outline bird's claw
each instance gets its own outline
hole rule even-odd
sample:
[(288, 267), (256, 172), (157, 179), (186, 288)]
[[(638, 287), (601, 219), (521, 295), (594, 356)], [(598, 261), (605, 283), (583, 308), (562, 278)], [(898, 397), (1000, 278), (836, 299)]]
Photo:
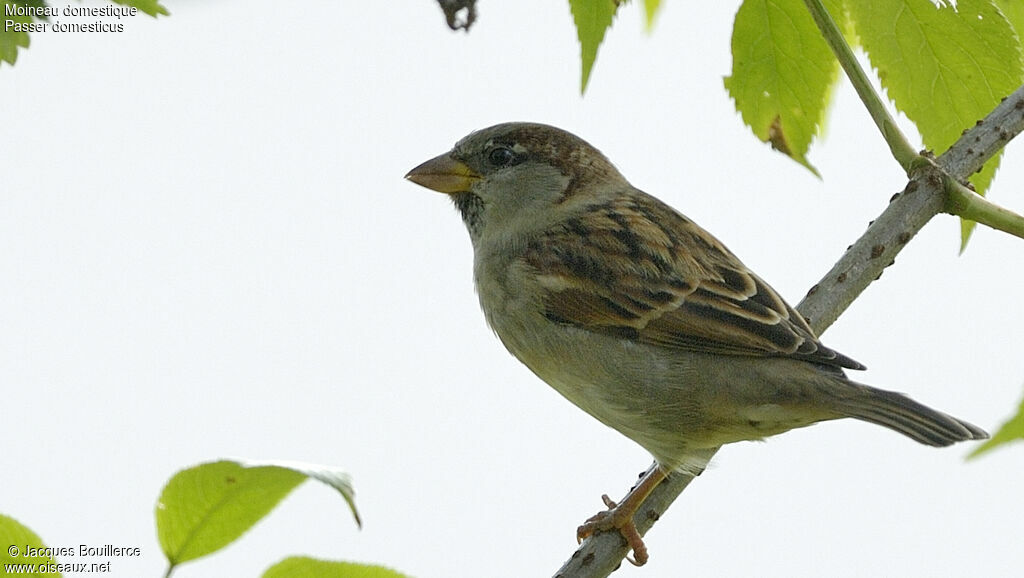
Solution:
[(602, 495), (602, 500), (609, 509), (598, 513), (586, 520), (577, 530), (577, 537), (578, 543), (596, 533), (612, 530), (619, 532), (633, 552), (633, 557), (626, 558), (630, 563), (636, 566), (643, 566), (649, 558), (646, 547), (632, 519), (633, 512), (620, 509), (617, 504), (606, 495)]

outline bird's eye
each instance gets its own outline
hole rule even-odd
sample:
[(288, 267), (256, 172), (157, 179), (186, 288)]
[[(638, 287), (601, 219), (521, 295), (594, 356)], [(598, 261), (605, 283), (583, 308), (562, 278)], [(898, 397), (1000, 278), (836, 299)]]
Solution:
[(500, 146), (492, 149), (488, 154), (488, 160), (493, 166), (500, 167), (507, 166), (515, 163), (517, 156), (509, 147)]

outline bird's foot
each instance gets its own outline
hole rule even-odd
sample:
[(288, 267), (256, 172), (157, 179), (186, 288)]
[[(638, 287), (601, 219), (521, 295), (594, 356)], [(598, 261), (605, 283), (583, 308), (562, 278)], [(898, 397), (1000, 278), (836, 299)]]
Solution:
[(621, 505), (617, 504), (606, 495), (602, 495), (602, 500), (609, 509), (598, 513), (585, 521), (577, 530), (577, 541), (581, 542), (595, 533), (614, 530), (619, 532), (633, 552), (633, 557), (625, 558), (635, 566), (643, 566), (648, 560), (647, 549), (633, 520), (637, 508), (628, 504), (629, 500), (624, 501)]

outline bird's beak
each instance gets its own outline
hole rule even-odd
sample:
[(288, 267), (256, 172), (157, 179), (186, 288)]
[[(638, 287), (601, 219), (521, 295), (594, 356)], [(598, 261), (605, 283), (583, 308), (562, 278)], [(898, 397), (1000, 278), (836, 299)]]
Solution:
[(415, 183), (438, 192), (449, 194), (464, 192), (469, 192), (472, 184), (482, 177), (464, 163), (451, 157), (448, 152), (427, 161), (414, 168), (404, 177)]

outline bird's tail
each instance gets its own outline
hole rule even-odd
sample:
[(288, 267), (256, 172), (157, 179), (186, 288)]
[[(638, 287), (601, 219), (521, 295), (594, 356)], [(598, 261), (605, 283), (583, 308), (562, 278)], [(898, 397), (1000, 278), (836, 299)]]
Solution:
[(849, 383), (857, 392), (838, 400), (838, 408), (844, 415), (886, 427), (905, 435), (922, 444), (939, 447), (948, 446), (956, 442), (985, 439), (989, 437), (985, 431), (969, 423), (928, 407), (902, 394), (855, 383)]

